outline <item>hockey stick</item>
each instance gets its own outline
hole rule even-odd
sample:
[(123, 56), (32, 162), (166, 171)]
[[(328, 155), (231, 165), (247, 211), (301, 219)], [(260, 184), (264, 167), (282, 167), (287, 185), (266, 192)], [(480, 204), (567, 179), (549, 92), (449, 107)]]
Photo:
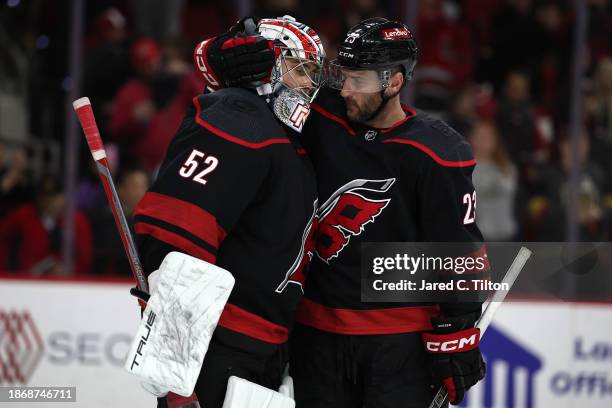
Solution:
[(147, 279), (144, 275), (141, 263), (118, 196), (112, 177), (107, 159), (106, 154), (95, 119), (89, 98), (83, 97), (73, 102), (73, 106), (85, 135), (86, 140), (93, 158), (96, 163), (97, 169), (117, 226), (132, 271), (138, 287), (142, 291), (148, 293), (149, 291)]
[[(89, 98), (83, 97), (73, 102), (73, 107), (78, 117), (91, 153), (94, 160), (110, 206), (132, 271), (139, 289), (148, 294), (149, 292), (148, 282), (146, 278), (124, 213), (113, 181), (102, 140), (95, 119)], [(173, 394), (169, 394), (167, 403), (170, 408), (199, 408), (200, 406), (195, 395), (186, 398)], [(144, 310), (145, 300), (139, 299)]]
[[(509, 286), (507, 290), (497, 290), (493, 295), (485, 307), (483, 312), (476, 324), (476, 328), (480, 329), (480, 337), (483, 337), (493, 318), (497, 310), (504, 300), (530, 256), (533, 253), (525, 247), (521, 247), (518, 253), (503, 279), (501, 283), (505, 283)], [(448, 394), (445, 387), (441, 386), (435, 396), (428, 408), (441, 408), (446, 400)]]

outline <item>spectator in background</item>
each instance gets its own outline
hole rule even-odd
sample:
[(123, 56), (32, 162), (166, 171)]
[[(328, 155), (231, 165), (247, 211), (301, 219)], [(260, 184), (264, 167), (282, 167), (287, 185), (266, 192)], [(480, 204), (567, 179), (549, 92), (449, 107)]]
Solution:
[(499, 133), (493, 122), (477, 122), (469, 133), (469, 141), (472, 146), (477, 165), (473, 174), (473, 181), (477, 196), (477, 202), (476, 221), (486, 240), (495, 241), (509, 241), (515, 239), (518, 231), (518, 227), (514, 209), (518, 184), (518, 172), (514, 165), (509, 158), (503, 144), (500, 139)]
[(442, 112), (448, 110), (452, 95), (471, 81), (473, 73), (475, 52), (471, 33), (468, 26), (458, 20), (460, 15), (458, 8), (443, 7), (443, 2), (439, 0), (424, 0), (420, 2), (419, 15), (417, 21), (417, 30), (420, 41), (419, 70), (415, 73), (416, 87), (416, 105), (423, 109), (436, 112)]
[(460, 90), (454, 97), (448, 114), (447, 123), (458, 132), (463, 135), (467, 135), (470, 130), (478, 118), (475, 105), (474, 91), (472, 86), (467, 86)]
[[(37, 275), (47, 274), (60, 275), (67, 274), (62, 260), (61, 251), (63, 215), (65, 210), (66, 198), (57, 179), (46, 175), (36, 189), (37, 196), (34, 202), (21, 205), (0, 220), (0, 269), (25, 272)], [(83, 213), (78, 210), (75, 216), (74, 230), (75, 246), (75, 274), (81, 274), (91, 273), (92, 240), (90, 224)]]
[(95, 20), (93, 32), (88, 37), (86, 47), (86, 54), (83, 60), (84, 65), (83, 80), (83, 92), (90, 97), (96, 108), (96, 117), (106, 119), (109, 113), (109, 105), (118, 89), (129, 77), (131, 72), (130, 68), (129, 47), (126, 29), (126, 19), (117, 8), (109, 8), (98, 15)]
[(535, 121), (533, 109), (530, 99), (530, 81), (527, 75), (518, 71), (513, 71), (507, 77), (504, 86), (503, 96), (499, 102), (495, 120), (497, 125), (500, 130), (503, 142), (509, 154), (519, 165), (524, 172), (526, 166), (531, 163), (534, 148), (535, 128)]
[(114, 98), (110, 120), (109, 129), (123, 151), (129, 155), (136, 155), (135, 142), (145, 134), (150, 120), (155, 112), (155, 106), (153, 100), (153, 91), (152, 84), (155, 78), (160, 74), (162, 66), (160, 47), (153, 40), (146, 38), (141, 38), (133, 43), (130, 48), (130, 54), (132, 66), (137, 74), (134, 78), (125, 83), (119, 90)]
[[(567, 211), (569, 203), (569, 187), (572, 165), (572, 145), (570, 139), (566, 137), (559, 143), (558, 162), (547, 169), (544, 179), (546, 183), (544, 199), (544, 205), (540, 207), (540, 213), (531, 214), (538, 227), (537, 241), (563, 241), (569, 239), (566, 235), (567, 221)], [(579, 227), (579, 241), (598, 241), (605, 240), (606, 227), (602, 203), (602, 196), (605, 179), (604, 174), (600, 167), (589, 159), (590, 141), (585, 131), (579, 139), (578, 156), (578, 164), (579, 168), (576, 216)], [(531, 201), (540, 199), (540, 197), (534, 197)]]
[(511, 71), (522, 70), (528, 70), (537, 56), (532, 46), (536, 36), (536, 22), (532, 10), (534, 0), (504, 0), (505, 4), (499, 7), (491, 24), (490, 49), (492, 53), (487, 77), (494, 85), (497, 92), (500, 88), (502, 83)]
[(607, 57), (599, 61), (595, 74), (590, 95), (585, 100), (586, 119), (593, 136), (593, 157), (605, 170), (609, 170), (609, 176), (612, 176), (612, 167), (610, 159), (612, 156), (612, 128), (611, 124), (612, 118), (612, 57)]
[(9, 151), (7, 147), (0, 143), (0, 214), (6, 214), (15, 207), (24, 202), (30, 198), (30, 181), (28, 169), (28, 158), (26, 152), (23, 148), (19, 148)]
[(559, 1), (551, 0), (541, 0), (535, 4), (534, 10), (535, 22), (535, 35), (530, 46), (534, 51), (534, 57), (529, 70), (536, 85), (533, 93), (536, 97), (537, 103), (546, 107), (548, 112), (551, 113), (556, 104), (559, 93), (559, 80), (569, 77), (569, 62), (571, 61), (572, 47), (573, 42), (569, 32), (564, 10), (560, 6)]
[[(594, 79), (593, 78), (590, 94), (585, 97), (585, 106), (586, 122), (590, 132), (593, 136), (592, 141), (593, 144), (592, 155), (593, 160), (598, 164), (605, 173), (606, 180), (605, 185), (604, 207), (608, 220), (612, 215), (612, 162), (610, 159), (612, 156), (612, 57), (605, 57), (600, 60), (596, 68)], [(612, 225), (609, 225), (610, 230), (609, 237), (612, 237)]]
[(201, 75), (193, 70), (192, 65), (185, 62), (183, 51), (179, 42), (169, 42), (164, 43), (164, 52), (165, 58), (164, 69), (154, 82), (153, 87), (153, 94), (155, 106), (155, 111), (151, 118), (145, 135), (137, 142), (138, 160), (142, 162), (146, 170), (150, 172), (156, 171), (163, 158), (169, 144), (184, 115), (186, 108), (192, 105), (192, 99), (204, 89), (204, 85)]
[(143, 38), (133, 43), (131, 49), (132, 64), (138, 73), (137, 77), (127, 82), (118, 92), (113, 103), (110, 125), (110, 132), (116, 140), (124, 158), (137, 160), (142, 163), (147, 171), (153, 172), (161, 161), (164, 153), (184, 114), (184, 110), (191, 102), (193, 97), (203, 89), (203, 82), (182, 59), (183, 55), (176, 43), (167, 42), (165, 46), (166, 59), (162, 62), (162, 50), (152, 39)]
[[(77, 207), (85, 213), (90, 219), (95, 212), (98, 211), (101, 204), (106, 202), (106, 198), (97, 168), (97, 163), (90, 158), (92, 157), (87, 157), (86, 162), (87, 164), (84, 176), (79, 181), (76, 193), (76, 201)], [(106, 156), (111, 174), (116, 174), (119, 161), (119, 152), (116, 144), (112, 143), (105, 143)]]
[[(131, 276), (132, 274), (113, 215), (112, 211), (107, 203), (103, 202), (92, 215), (92, 227), (95, 232), (94, 239), (94, 256), (93, 273), (122, 276)], [(134, 235), (132, 218), (135, 207), (149, 187), (149, 176), (141, 166), (129, 165), (120, 169), (115, 181), (118, 194), (130, 229)]]

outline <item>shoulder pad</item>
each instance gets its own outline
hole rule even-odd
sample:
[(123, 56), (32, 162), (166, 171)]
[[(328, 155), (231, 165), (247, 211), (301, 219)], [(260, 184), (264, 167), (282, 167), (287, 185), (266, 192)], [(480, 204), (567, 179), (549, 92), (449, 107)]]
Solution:
[(443, 121), (423, 111), (417, 110), (415, 116), (398, 132), (385, 141), (388, 142), (412, 145), (414, 147), (418, 148), (426, 153), (440, 164), (447, 166), (467, 166), (475, 164), (471, 147), (464, 137)]
[(215, 92), (197, 96), (194, 100), (196, 110), (195, 119), (197, 123), (216, 135), (223, 137), (233, 142), (255, 148), (262, 147), (277, 143), (289, 143), (285, 132), (264, 100), (250, 91), (238, 88), (226, 88)]

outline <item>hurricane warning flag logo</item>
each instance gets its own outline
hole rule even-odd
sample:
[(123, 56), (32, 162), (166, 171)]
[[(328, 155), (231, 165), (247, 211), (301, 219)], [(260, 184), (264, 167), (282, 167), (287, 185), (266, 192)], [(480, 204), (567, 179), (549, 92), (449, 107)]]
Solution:
[(44, 346), (42, 338), (38, 330), (33, 321), (29, 312), (25, 311), (19, 313), (14, 311), (6, 313), (0, 310), (0, 384), (27, 384), (43, 355)]
[(299, 252), (292, 265), (287, 272), (285, 278), (277, 288), (276, 293), (282, 293), (289, 283), (297, 284), (303, 290), (303, 284), (305, 280), (305, 269), (312, 259), (314, 252), (316, 235), (315, 234), (318, 225), (317, 212), (317, 206), (318, 200), (315, 200), (313, 204), (313, 212), (302, 234), (302, 244)]
[(352, 236), (357, 236), (361, 234), (367, 224), (373, 222), (389, 204), (392, 198), (377, 198), (380, 194), (388, 191), (395, 181), (395, 178), (380, 180), (356, 179), (339, 188), (319, 209), (319, 228), (317, 234), (316, 254), (324, 261), (328, 262), (333, 258), (338, 256), (343, 249), (347, 246)]

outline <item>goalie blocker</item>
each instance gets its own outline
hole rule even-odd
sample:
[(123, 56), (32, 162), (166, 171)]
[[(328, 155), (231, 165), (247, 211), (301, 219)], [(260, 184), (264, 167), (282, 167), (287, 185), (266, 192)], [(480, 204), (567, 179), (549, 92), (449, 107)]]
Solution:
[(159, 397), (165, 396), (169, 391), (186, 397), (192, 394), (214, 331), (222, 311), (234, 285), (234, 279), (229, 272), (212, 264), (179, 252), (170, 252), (164, 259), (158, 270), (149, 276), (149, 284), (151, 291), (139, 328), (130, 348), (124, 367), (129, 372), (143, 379), (145, 389)]
[[(266, 364), (259, 364), (258, 359), (232, 349), (212, 339), (214, 330), (234, 284), (234, 279), (229, 272), (209, 263), (179, 252), (171, 252), (164, 259), (159, 269), (149, 275), (149, 286), (151, 290), (140, 326), (132, 344), (125, 363), (125, 369), (140, 378), (144, 389), (158, 397), (164, 397), (170, 392), (177, 394), (160, 400), (160, 406), (172, 407), (176, 405), (182, 406), (193, 392), (201, 370), (211, 373), (204, 387), (208, 390), (202, 402), (205, 406), (220, 406), (223, 402), (223, 408), (293, 408), (295, 404), (288, 390), (285, 395), (249, 381), (245, 378), (272, 386), (280, 382), (279, 374), (283, 368), (273, 367), (269, 380), (265, 378)], [(241, 370), (230, 367), (246, 367), (251, 369)], [(259, 376), (254, 377), (252, 372), (261, 372)], [(132, 293), (142, 296), (137, 290)], [(211, 353), (206, 355), (210, 347)]]

